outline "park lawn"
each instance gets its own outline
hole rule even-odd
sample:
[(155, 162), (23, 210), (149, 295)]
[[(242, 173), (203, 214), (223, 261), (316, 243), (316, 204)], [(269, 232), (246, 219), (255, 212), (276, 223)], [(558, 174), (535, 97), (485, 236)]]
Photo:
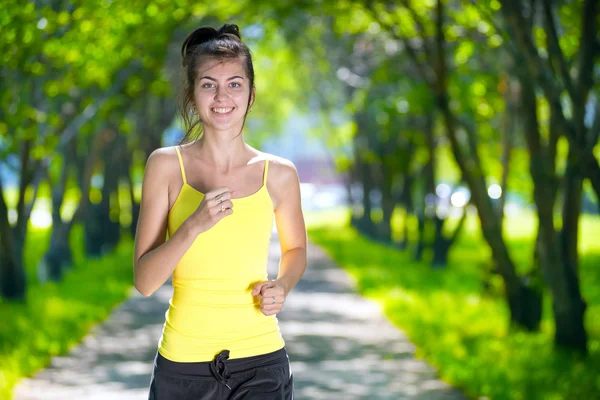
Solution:
[[(324, 248), (354, 279), (361, 294), (378, 301), (388, 318), (406, 332), (417, 348), (416, 354), (437, 367), (443, 380), (462, 389), (472, 398), (543, 400), (600, 398), (600, 221), (600, 217), (582, 217), (580, 244), (581, 257), (580, 270), (583, 296), (588, 303), (585, 321), (589, 338), (590, 355), (587, 359), (561, 351), (553, 351), (553, 326), (550, 299), (546, 293), (544, 304), (544, 316), (541, 333), (509, 332), (507, 309), (498, 289), (502, 287), (499, 277), (493, 277), (491, 288), (484, 293), (482, 286), (483, 272), (491, 254), (481, 237), (476, 219), (470, 219), (467, 228), (451, 252), (448, 268), (435, 270), (423, 262), (414, 262), (407, 251), (400, 251), (375, 243), (364, 238), (348, 225), (348, 212), (342, 210), (332, 213), (307, 213), (308, 239)], [(507, 219), (506, 234), (511, 252), (521, 271), (527, 269), (531, 258), (535, 219), (530, 213)]]
[(21, 378), (33, 375), (38, 370), (48, 365), (51, 356), (66, 354), (70, 348), (79, 343), (92, 326), (106, 318), (112, 309), (128, 296), (132, 287), (132, 272), (133, 246), (130, 238), (124, 239), (114, 252), (98, 260), (86, 260), (83, 255), (82, 239), (83, 231), (80, 226), (76, 226), (71, 237), (71, 243), (74, 250), (74, 266), (59, 284), (52, 283), (38, 284), (36, 276), (36, 266), (47, 248), (49, 241), (49, 229), (29, 229), (25, 255), (25, 264), (28, 281), (27, 299), (25, 303), (10, 303), (0, 299), (0, 320), (5, 321), (0, 326), (0, 399), (10, 399), (15, 385)]

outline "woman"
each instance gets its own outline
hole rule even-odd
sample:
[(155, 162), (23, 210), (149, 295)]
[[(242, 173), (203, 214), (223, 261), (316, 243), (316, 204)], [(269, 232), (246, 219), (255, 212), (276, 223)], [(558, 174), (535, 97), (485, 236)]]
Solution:
[[(141, 208), (135, 243), (134, 268), (135, 288), (148, 297), (172, 275), (173, 292), (154, 363), (149, 399), (163, 400), (208, 399), (293, 399), (293, 377), (276, 316), (281, 310), (287, 296), (303, 274), (306, 266), (306, 233), (301, 207), (299, 181), (296, 169), (291, 162), (256, 150), (245, 143), (241, 134), (245, 120), (255, 98), (254, 74), (250, 52), (242, 41), (237, 25), (225, 25), (218, 30), (210, 27), (199, 28), (188, 36), (182, 47), (183, 64), (186, 74), (181, 110), (187, 130), (183, 145), (158, 149), (148, 157), (143, 183)], [(274, 216), (282, 252), (277, 280), (268, 281), (266, 266)], [(192, 140), (193, 129), (202, 127), (202, 133)]]

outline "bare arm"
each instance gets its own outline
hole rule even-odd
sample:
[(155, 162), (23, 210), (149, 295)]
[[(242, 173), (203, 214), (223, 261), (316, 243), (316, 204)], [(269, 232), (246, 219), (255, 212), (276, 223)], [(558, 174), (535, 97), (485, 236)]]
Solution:
[[(222, 218), (232, 213), (231, 195), (226, 188), (220, 188), (206, 194), (199, 207), (179, 228), (167, 241), (166, 239), (169, 204), (168, 188), (170, 164), (174, 160), (168, 152), (174, 150), (165, 148), (154, 151), (148, 159), (143, 180), (141, 206), (135, 239), (134, 258), (134, 284), (137, 290), (145, 296), (149, 296), (161, 286), (166, 281), (176, 268), (177, 264), (194, 241), (197, 236), (211, 227)], [(226, 212), (220, 212), (220, 205), (214, 198), (217, 193), (224, 193), (222, 198), (223, 205), (227, 208)]]
[(273, 192), (276, 202), (275, 215), (282, 256), (280, 260), (278, 278), (274, 281), (262, 282), (256, 285), (252, 293), (254, 295), (258, 295), (261, 305), (261, 312), (266, 315), (273, 315), (280, 312), (287, 296), (303, 275), (307, 264), (307, 237), (301, 205), (300, 187), (298, 175), (295, 167), (291, 162), (286, 161), (277, 166), (278, 171), (276, 180), (273, 184), (274, 188)]
[(286, 296), (301, 278), (305, 270), (307, 262), (307, 255), (306, 251), (307, 243), (307, 237), (304, 218), (302, 213), (300, 187), (298, 175), (294, 166), (290, 162), (290, 165), (283, 165), (283, 172), (280, 177), (282, 179), (281, 188), (281, 196), (275, 211), (276, 224), (279, 237), (282, 256), (280, 260), (279, 272), (277, 280), (283, 284)]

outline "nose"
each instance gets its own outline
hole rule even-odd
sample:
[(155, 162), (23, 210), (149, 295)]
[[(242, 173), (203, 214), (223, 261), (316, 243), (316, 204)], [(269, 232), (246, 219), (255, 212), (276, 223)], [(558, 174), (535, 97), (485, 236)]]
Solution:
[(218, 86), (215, 92), (215, 100), (219, 101), (220, 100), (224, 100), (226, 97), (226, 90), (222, 86)]

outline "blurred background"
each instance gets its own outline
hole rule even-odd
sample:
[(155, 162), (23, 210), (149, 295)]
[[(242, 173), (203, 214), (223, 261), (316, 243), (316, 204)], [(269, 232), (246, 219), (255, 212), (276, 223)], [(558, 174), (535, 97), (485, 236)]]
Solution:
[(378, 301), (390, 321), (408, 334), (419, 355), (437, 368), (441, 379), (475, 399), (600, 399), (600, 5), (594, 0), (468, 1), (464, 0), (334, 1), (231, 1), (145, 0), (28, 1), (4, 0), (0, 12), (0, 321), (0, 398), (10, 398), (16, 382), (47, 366), (51, 356), (64, 354), (131, 293), (133, 244), (145, 161), (153, 149), (178, 143), (184, 133), (176, 109), (181, 80), (181, 45), (189, 32), (202, 25), (238, 24), (255, 60), (257, 98), (244, 132), (245, 141), (256, 148), (292, 160), (298, 169), (309, 238), (354, 278), (361, 295)]

